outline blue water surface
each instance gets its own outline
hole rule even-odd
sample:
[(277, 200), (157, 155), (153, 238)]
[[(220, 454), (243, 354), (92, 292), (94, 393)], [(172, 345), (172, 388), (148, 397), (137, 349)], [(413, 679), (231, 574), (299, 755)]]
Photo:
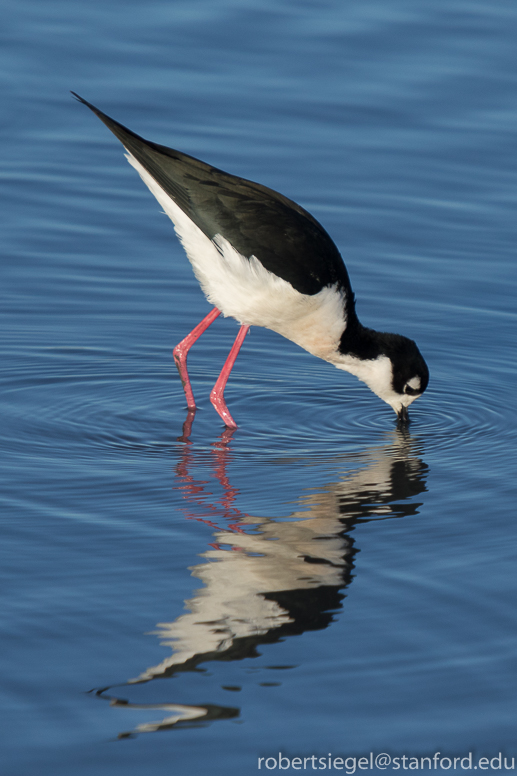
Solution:
[[(0, 333), (1, 567), (2, 775), (252, 775), (267, 758), (404, 756), (515, 757), (517, 620), (515, 488), (516, 414), (517, 5), (505, 0), (155, 0), (23, 1), (3, 4), (0, 37), (2, 232)], [(171, 349), (209, 310), (169, 220), (124, 159), (122, 147), (95, 116), (69, 96), (72, 89), (143, 136), (279, 190), (315, 214), (335, 240), (348, 266), (362, 323), (415, 338), (431, 369), (430, 389), (412, 406), (410, 430), (396, 428), (394, 412), (357, 381), (266, 329), (251, 329), (225, 392), (239, 429), (229, 434), (210, 405), (209, 394), (237, 331), (235, 321), (218, 319), (192, 350), (188, 363), (199, 410), (189, 430), (183, 390), (173, 364)]]

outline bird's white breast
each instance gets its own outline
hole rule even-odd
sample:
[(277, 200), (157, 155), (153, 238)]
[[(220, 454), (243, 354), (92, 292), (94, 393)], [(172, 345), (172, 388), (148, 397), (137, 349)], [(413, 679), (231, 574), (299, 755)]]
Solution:
[(174, 223), (175, 230), (193, 267), (196, 276), (209, 302), (214, 305), (226, 316), (233, 317), (242, 324), (262, 326), (278, 333), (315, 355), (326, 360), (332, 360), (346, 325), (344, 292), (336, 286), (323, 288), (319, 293), (309, 296), (296, 291), (291, 284), (267, 270), (255, 256), (244, 257), (219, 233), (211, 241), (159, 185), (138, 161), (129, 152), (127, 158)]

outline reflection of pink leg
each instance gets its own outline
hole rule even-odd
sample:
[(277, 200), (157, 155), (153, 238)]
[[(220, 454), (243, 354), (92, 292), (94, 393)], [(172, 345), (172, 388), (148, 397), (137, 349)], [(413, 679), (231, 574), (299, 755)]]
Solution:
[(225, 423), (228, 428), (238, 428), (230, 413), (226, 405), (224, 398), (224, 391), (227, 381), (245, 337), (249, 329), (248, 325), (242, 325), (217, 381), (210, 395), (210, 400), (216, 410)]
[(187, 413), (187, 417), (183, 424), (183, 428), (182, 435), (176, 439), (177, 441), (186, 443), (187, 444), (192, 444), (189, 438), (192, 432), (192, 427), (196, 412), (196, 409), (189, 409)]
[(187, 370), (187, 356), (191, 347), (220, 314), (220, 310), (215, 307), (173, 350), (174, 359), (180, 375), (181, 380), (187, 400), (187, 405), (189, 409), (195, 409), (196, 406)]

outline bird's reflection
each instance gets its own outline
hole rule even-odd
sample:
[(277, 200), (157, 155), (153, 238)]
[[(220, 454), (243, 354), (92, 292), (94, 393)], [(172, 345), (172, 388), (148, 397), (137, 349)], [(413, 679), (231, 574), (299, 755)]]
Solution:
[[(202, 561), (190, 570), (203, 584), (187, 604), (188, 611), (171, 622), (158, 623), (156, 634), (162, 643), (171, 647), (173, 653), (158, 665), (148, 668), (125, 685), (127, 691), (133, 685), (187, 671), (199, 670), (199, 666), (210, 661), (236, 661), (259, 656), (259, 647), (296, 635), (328, 627), (341, 609), (346, 589), (351, 582), (356, 548), (350, 533), (359, 522), (415, 515), (421, 504), (417, 497), (426, 490), (427, 465), (421, 460), (420, 444), (407, 431), (400, 428), (387, 434), (378, 445), (370, 447), (361, 454), (328, 459), (329, 468), (339, 468), (344, 472), (338, 480), (315, 490), (302, 492), (298, 499), (299, 508), (286, 518), (252, 516), (236, 508), (238, 492), (231, 484), (231, 432), (226, 431), (213, 447), (209, 474), (200, 479), (193, 475), (203, 463), (206, 470), (206, 453), (199, 454), (189, 442), (186, 423), (174, 486), (181, 495), (184, 517), (205, 522), (212, 532), (209, 548), (201, 555)], [(114, 705), (142, 709), (160, 708), (167, 715), (161, 721), (140, 725), (126, 735), (235, 717), (240, 713), (236, 708), (213, 705), (135, 704), (112, 694), (113, 688), (105, 688), (96, 692)], [(216, 501), (210, 492), (214, 480), (220, 485), (221, 497)], [(287, 479), (290, 467), (300, 467), (304, 461), (277, 462), (285, 466)]]

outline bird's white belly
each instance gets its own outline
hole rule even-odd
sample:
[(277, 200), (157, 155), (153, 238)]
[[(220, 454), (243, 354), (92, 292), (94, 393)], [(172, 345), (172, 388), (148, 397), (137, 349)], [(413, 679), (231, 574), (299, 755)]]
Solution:
[(242, 324), (261, 326), (272, 330), (293, 341), (311, 353), (328, 361), (335, 353), (346, 324), (343, 291), (334, 286), (324, 288), (317, 294), (310, 296), (296, 291), (291, 284), (265, 269), (256, 257), (244, 257), (221, 235), (216, 235), (212, 241), (193, 222), (135, 158), (129, 153), (127, 158), (174, 223), (175, 230), (193, 267), (196, 276), (209, 302), (214, 305), (226, 316), (233, 317)]

